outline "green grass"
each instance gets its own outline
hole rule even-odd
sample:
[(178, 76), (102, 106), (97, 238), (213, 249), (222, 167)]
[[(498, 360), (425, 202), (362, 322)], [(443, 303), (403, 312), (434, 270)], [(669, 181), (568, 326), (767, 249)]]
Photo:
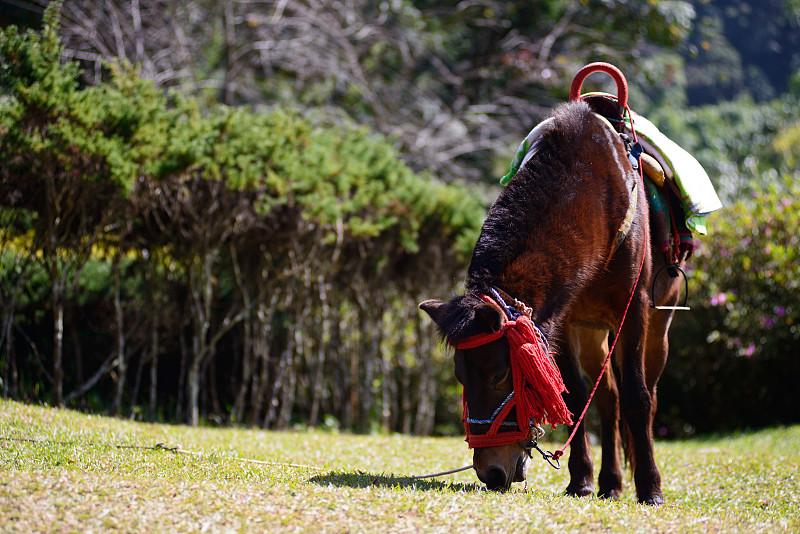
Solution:
[[(556, 471), (537, 459), (529, 470), (528, 491), (519, 483), (506, 494), (483, 491), (472, 470), (423, 482), (408, 477), (471, 464), (471, 455), (461, 438), (416, 438), (401, 436), (360, 436), (312, 431), (284, 433), (237, 429), (218, 429), (146, 424), (0, 401), (0, 532), (475, 532), (516, 530), (554, 532), (800, 532), (800, 426), (685, 441), (657, 443), (657, 458), (661, 467), (667, 505), (656, 509), (637, 505), (630, 480), (622, 501), (608, 502), (594, 498), (576, 499), (561, 496), (569, 478), (566, 469)], [(181, 454), (155, 447), (157, 443), (200, 454)]]

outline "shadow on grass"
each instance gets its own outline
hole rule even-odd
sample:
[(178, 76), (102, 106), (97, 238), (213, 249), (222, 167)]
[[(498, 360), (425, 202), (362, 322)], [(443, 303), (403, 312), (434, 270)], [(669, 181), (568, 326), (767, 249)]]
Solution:
[(364, 488), (371, 487), (382, 487), (398, 489), (407, 489), (421, 491), (439, 491), (446, 490), (456, 492), (478, 492), (485, 491), (484, 487), (477, 484), (449, 483), (440, 481), (414, 478), (410, 477), (380, 474), (381, 475), (359, 472), (354, 473), (338, 471), (312, 477), (309, 482), (321, 485), (331, 485), (339, 487)]

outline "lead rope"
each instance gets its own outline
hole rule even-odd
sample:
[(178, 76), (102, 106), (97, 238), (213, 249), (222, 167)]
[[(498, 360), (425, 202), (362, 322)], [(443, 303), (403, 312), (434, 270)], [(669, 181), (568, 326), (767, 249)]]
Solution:
[[(560, 465), (559, 459), (562, 457), (566, 448), (571, 442), (575, 435), (587, 412), (596, 391), (604, 375), (625, 321), (629, 308), (636, 291), (646, 257), (646, 248), (649, 241), (648, 230), (647, 225), (644, 225), (645, 236), (643, 253), (639, 269), (619, 326), (600, 373), (589, 396), (585, 406), (575, 425), (564, 445), (553, 453), (547, 452), (541, 453), (545, 460), (556, 468)], [(625, 109), (627, 113), (631, 126), (634, 142), (638, 143), (635, 130), (633, 126), (633, 118), (629, 107), (625, 104)], [(638, 170), (644, 187), (644, 179), (642, 166), (639, 160)], [(554, 460), (557, 464), (552, 464)]]
[(473, 468), (474, 466), (472, 463), (471, 465), (463, 467), (441, 472), (437, 473), (423, 475), (419, 475), (408, 477), (414, 479), (419, 479), (432, 478), (452, 474), (467, 470)]

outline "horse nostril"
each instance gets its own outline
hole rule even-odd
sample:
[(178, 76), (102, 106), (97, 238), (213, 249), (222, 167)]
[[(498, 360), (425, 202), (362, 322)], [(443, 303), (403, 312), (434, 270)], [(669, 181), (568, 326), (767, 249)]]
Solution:
[(505, 470), (498, 466), (490, 466), (483, 480), (489, 490), (505, 489), (508, 485), (508, 478)]

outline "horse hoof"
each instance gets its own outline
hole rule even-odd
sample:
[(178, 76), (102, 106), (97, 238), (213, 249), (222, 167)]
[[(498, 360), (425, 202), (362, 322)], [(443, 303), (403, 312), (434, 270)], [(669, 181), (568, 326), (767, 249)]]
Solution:
[(651, 506), (660, 506), (665, 504), (665, 500), (662, 494), (660, 493), (644, 498), (639, 498), (639, 503)]
[(581, 485), (576, 487), (572, 487), (571, 485), (566, 488), (565, 494), (566, 496), (577, 497), (586, 497), (591, 495), (594, 493), (593, 489), (591, 485)]
[(620, 499), (622, 491), (621, 489), (610, 489), (612, 490), (601, 491), (597, 493), (599, 498), (613, 501), (617, 501)]

